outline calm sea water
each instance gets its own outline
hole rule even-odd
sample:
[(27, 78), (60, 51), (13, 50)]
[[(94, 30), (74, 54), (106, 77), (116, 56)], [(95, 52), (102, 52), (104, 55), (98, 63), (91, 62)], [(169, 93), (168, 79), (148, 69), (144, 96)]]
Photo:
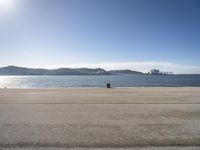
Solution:
[(94, 75), (95, 76), (91, 75), (87, 76), (0, 76), (0, 88), (5, 88), (3, 87), (12, 88), (55, 88), (76, 87), (105, 87), (105, 86), (108, 81), (111, 82), (112, 86), (117, 87), (200, 87), (200, 75), (145, 75), (104, 75), (100, 76)]

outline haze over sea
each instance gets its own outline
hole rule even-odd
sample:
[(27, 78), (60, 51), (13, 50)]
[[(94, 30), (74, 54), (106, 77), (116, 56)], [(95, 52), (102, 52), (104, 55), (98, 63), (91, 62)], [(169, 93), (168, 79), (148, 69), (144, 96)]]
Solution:
[(54, 88), (58, 88), (79, 87), (105, 87), (105, 86), (108, 81), (111, 82), (112, 86), (115, 87), (200, 87), (200, 75), (69, 75), (65, 76), (0, 76), (0, 88)]

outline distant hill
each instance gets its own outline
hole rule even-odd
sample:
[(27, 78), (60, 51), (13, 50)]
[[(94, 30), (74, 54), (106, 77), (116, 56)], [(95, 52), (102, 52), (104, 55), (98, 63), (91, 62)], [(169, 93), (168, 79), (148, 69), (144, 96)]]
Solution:
[(50, 69), (40, 69), (28, 68), (13, 66), (6, 66), (8, 67), (4, 67), (0, 68), (0, 75), (106, 75), (123, 74), (142, 74), (144, 73), (130, 70), (117, 70), (107, 71), (101, 68), (97, 68), (93, 69), (89, 68), (68, 68)]
[(76, 69), (68, 68), (50, 69), (38, 69), (28, 68), (12, 66), (7, 66), (9, 67), (4, 67), (0, 68), (0, 75), (97, 75), (101, 74), (104, 75), (111, 74), (103, 69), (99, 68), (94, 69), (84, 68), (74, 68)]
[(136, 71), (128, 70), (112, 70), (107, 72), (110, 72), (108, 73), (115, 74), (135, 74), (140, 75), (144, 74), (144, 73)]
[(48, 74), (52, 71), (45, 69), (37, 69), (27, 68), (21, 67), (11, 66), (7, 66), (9, 67), (4, 67), (0, 68), (0, 75), (43, 75)]

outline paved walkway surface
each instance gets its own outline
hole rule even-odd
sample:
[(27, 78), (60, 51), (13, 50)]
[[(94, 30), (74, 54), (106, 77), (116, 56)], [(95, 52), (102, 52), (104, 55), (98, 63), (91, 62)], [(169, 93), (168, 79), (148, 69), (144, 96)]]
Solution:
[(200, 88), (126, 88), (104, 89), (49, 89), (43, 90), (39, 89), (35, 90), (16, 90), (8, 89), (0, 90), (0, 149), (12, 149), (16, 150), (21, 149), (62, 150), (67, 148), (73, 150), (84, 150), (88, 149), (99, 150), (129, 150), (133, 149), (144, 150), (148, 149), (163, 150), (179, 149), (184, 150), (195, 149), (200, 149)]

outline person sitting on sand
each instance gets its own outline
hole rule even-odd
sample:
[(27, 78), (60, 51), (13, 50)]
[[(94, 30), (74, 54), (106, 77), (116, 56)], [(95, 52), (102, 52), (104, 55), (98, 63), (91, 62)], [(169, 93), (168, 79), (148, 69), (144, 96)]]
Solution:
[(109, 82), (107, 82), (107, 88), (111, 88), (111, 83)]

